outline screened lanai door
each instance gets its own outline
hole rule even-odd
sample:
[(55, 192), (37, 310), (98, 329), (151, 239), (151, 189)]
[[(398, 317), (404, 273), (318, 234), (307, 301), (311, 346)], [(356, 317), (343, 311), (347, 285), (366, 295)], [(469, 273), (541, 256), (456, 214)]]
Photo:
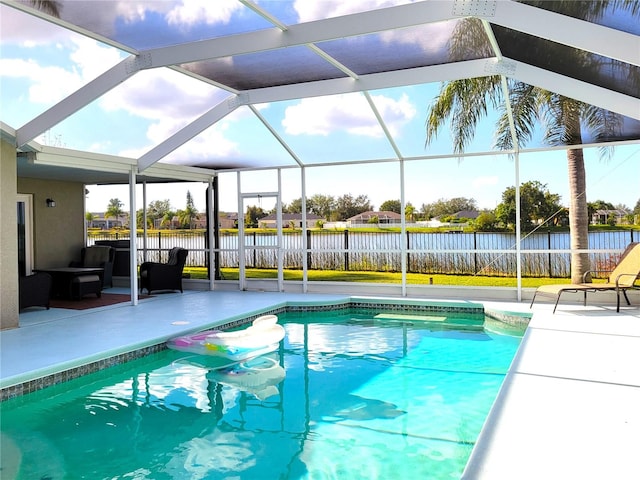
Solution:
[[(251, 212), (267, 213), (275, 210), (275, 223), (264, 224), (260, 225), (256, 224), (252, 225), (248, 229), (243, 217), (238, 219), (239, 289), (247, 290), (247, 281), (260, 279), (267, 289), (271, 291), (284, 291), (284, 286), (282, 240), (282, 208), (280, 191), (275, 192), (256, 192), (240, 194), (239, 204), (244, 215), (255, 219)], [(253, 269), (263, 269), (266, 265), (278, 265), (277, 272), (277, 281), (255, 276)]]

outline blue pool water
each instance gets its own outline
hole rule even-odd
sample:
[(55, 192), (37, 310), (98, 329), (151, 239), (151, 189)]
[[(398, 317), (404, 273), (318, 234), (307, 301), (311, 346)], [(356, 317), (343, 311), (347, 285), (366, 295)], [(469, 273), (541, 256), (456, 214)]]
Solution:
[(35, 479), (315, 479), (450, 479), (459, 478), (521, 338), (494, 334), (472, 326), (448, 327), (440, 314), (359, 313), (343, 311), (339, 313), (289, 313), (278, 315), (287, 332), (279, 351), (228, 370), (212, 370), (212, 359), (169, 350), (2, 403), (1, 432), (2, 478)]

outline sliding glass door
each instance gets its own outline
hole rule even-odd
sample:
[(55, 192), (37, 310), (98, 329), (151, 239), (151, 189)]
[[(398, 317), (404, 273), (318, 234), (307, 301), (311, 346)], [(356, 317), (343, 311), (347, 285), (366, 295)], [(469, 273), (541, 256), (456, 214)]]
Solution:
[(31, 194), (18, 194), (17, 199), (17, 216), (18, 238), (18, 261), (19, 275), (23, 276), (31, 274), (34, 266), (33, 261), (33, 199)]

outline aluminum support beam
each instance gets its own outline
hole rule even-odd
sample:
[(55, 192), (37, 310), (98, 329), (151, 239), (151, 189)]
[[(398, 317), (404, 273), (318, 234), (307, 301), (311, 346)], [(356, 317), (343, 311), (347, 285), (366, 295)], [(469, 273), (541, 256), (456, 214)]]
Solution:
[(454, 1), (437, 1), (426, 4), (422, 2), (379, 9), (287, 26), (286, 32), (277, 27), (242, 34), (147, 50), (153, 59), (153, 67), (173, 65), (223, 57), (284, 48), (385, 31), (447, 20), (455, 17), (452, 13)]
[(217, 105), (188, 125), (140, 157), (138, 164), (139, 171), (142, 172), (162, 158), (193, 138), (230, 113), (240, 105), (237, 101), (235, 96), (222, 102)]
[(498, 1), (493, 15), (483, 18), (489, 22), (538, 37), (547, 39), (555, 42), (638, 66), (640, 66), (640, 37), (629, 33), (592, 23), (513, 1)]
[(137, 56), (130, 56), (95, 79), (79, 89), (23, 126), (16, 130), (16, 147), (21, 147), (41, 134), (100, 97), (139, 71), (140, 67)]

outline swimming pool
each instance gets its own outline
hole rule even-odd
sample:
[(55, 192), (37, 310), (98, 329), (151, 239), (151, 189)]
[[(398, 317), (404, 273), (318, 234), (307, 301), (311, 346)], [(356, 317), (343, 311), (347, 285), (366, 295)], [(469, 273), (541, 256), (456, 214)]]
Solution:
[(210, 370), (209, 358), (165, 351), (2, 403), (2, 472), (19, 478), (248, 479), (320, 479), (459, 478), (520, 341), (518, 337), (493, 334), (456, 314), (348, 310), (336, 312), (289, 312), (278, 315), (287, 333), (278, 352), (247, 365), (261, 374), (250, 379), (236, 368), (228, 371)]

